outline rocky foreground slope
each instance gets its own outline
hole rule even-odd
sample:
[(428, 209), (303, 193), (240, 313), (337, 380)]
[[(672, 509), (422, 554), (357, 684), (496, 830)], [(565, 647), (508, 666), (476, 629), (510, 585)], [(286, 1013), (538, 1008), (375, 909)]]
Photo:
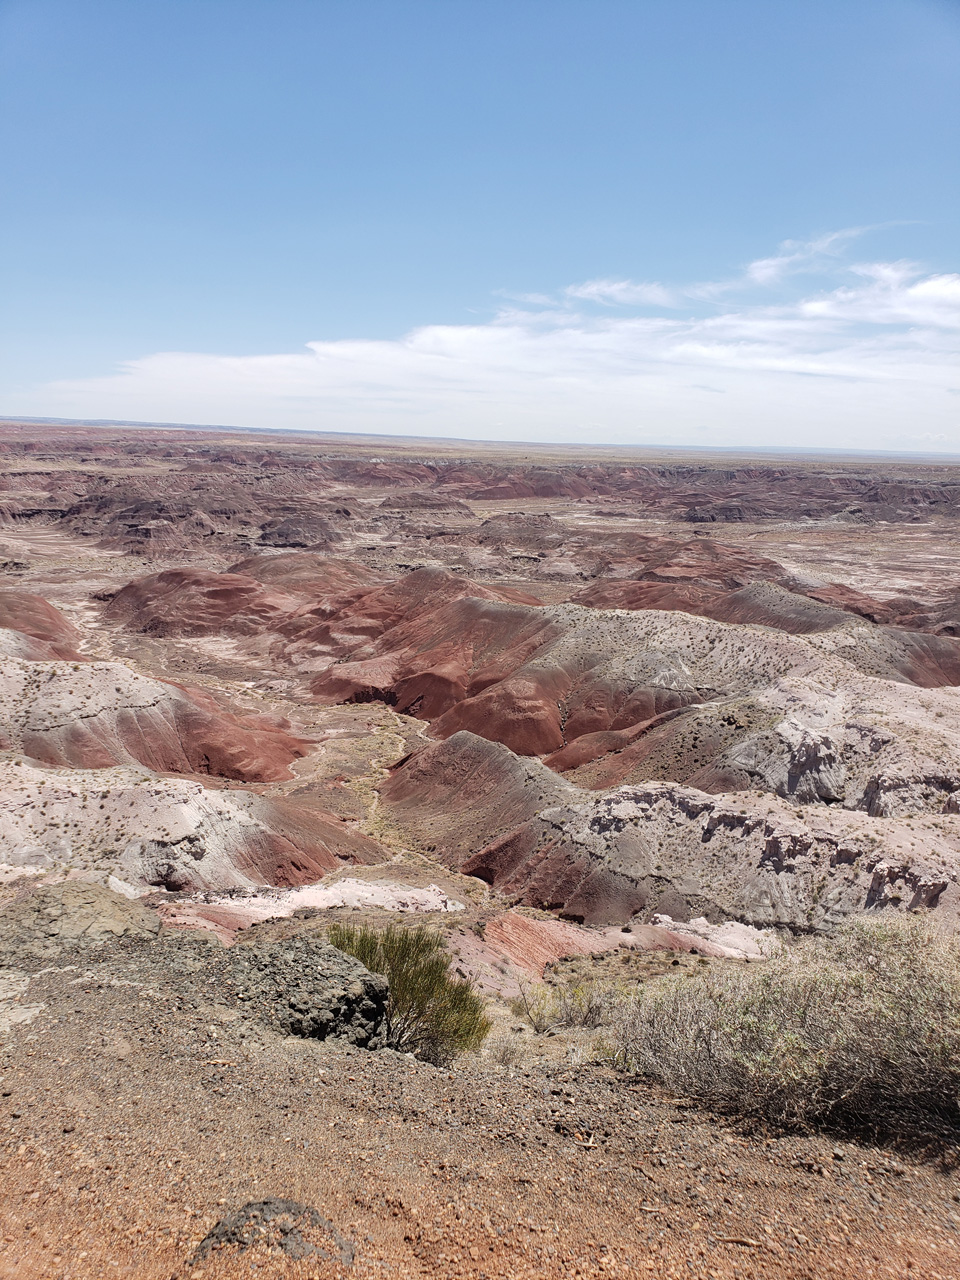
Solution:
[[(869, 1146), (813, 1136), (750, 1133), (601, 1067), (551, 1061), (506, 1068), (481, 1058), (448, 1071), (330, 1037), (311, 1021), (291, 1022), (287, 983), (275, 985), (285, 965), (300, 978), (294, 1001), (307, 1010), (324, 1009), (363, 1040), (378, 1017), (377, 985), (329, 957), (306, 921), (292, 938), (270, 928), (229, 951), (194, 936), (156, 930), (136, 904), (111, 906), (77, 892), (0, 914), (0, 1028), (2, 1277), (230, 1277), (254, 1275), (372, 1280), (386, 1272), (420, 1278), (655, 1277), (710, 1276), (722, 1280), (817, 1280), (826, 1275), (872, 1278), (914, 1275), (946, 1280), (960, 1268), (960, 1222), (953, 1171)], [(98, 909), (111, 928), (91, 930)], [(309, 950), (314, 968), (297, 963)]]

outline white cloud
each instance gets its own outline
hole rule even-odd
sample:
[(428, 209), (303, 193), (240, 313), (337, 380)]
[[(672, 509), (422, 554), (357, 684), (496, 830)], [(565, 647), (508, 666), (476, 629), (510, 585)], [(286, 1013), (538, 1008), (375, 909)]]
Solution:
[(767, 286), (778, 283), (787, 276), (800, 272), (820, 269), (839, 256), (849, 241), (856, 238), (869, 229), (865, 227), (853, 227), (832, 232), (808, 241), (785, 240), (775, 255), (750, 262), (745, 271), (745, 278), (757, 284)]
[[(728, 286), (726, 300), (703, 315), (694, 301), (657, 315), (635, 313), (663, 295), (676, 299), (692, 291), (606, 279), (572, 286), (557, 299), (520, 297), (488, 324), (424, 326), (396, 340), (312, 341), (300, 352), (277, 355), (224, 356), (182, 352), (159, 353), (126, 363), (112, 376), (50, 383), (3, 405), (4, 411), (38, 415), (164, 421), (516, 440), (960, 450), (956, 403), (960, 275), (924, 274), (914, 263), (864, 263), (838, 272), (834, 287), (773, 304), (755, 302), (757, 279), (785, 280), (798, 262), (830, 254), (839, 234), (797, 247), (786, 246), (763, 268)], [(606, 303), (606, 310), (577, 310), (574, 303)]]
[(598, 279), (567, 287), (564, 292), (568, 298), (597, 302), (603, 305), (650, 305), (660, 307), (671, 307), (675, 305), (675, 295), (659, 283), (646, 283), (627, 280)]
[(855, 286), (838, 289), (822, 297), (805, 301), (804, 310), (807, 315), (878, 324), (920, 326), (926, 329), (957, 329), (960, 325), (960, 274), (923, 275), (914, 263), (860, 263), (851, 269), (865, 282)]

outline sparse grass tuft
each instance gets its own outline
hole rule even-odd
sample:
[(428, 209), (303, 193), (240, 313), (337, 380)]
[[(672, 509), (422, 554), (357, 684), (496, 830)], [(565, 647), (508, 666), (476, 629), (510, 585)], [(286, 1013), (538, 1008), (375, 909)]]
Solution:
[(492, 1061), (499, 1066), (512, 1067), (521, 1064), (528, 1056), (526, 1046), (521, 1037), (514, 1033), (504, 1033), (488, 1041), (485, 1052)]

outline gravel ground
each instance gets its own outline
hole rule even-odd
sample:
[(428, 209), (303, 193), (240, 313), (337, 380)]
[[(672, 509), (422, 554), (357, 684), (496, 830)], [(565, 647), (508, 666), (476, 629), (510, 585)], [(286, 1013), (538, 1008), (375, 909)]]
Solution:
[[(509, 1069), (474, 1058), (447, 1072), (393, 1053), (280, 1036), (241, 1008), (218, 981), (208, 940), (163, 933), (157, 942), (129, 939), (22, 962), (18, 976), (7, 971), (0, 1065), (0, 1276), (80, 1280), (89, 1277), (477, 1277), (781, 1277), (960, 1277), (960, 1181), (948, 1162), (825, 1139), (755, 1135), (604, 1069), (546, 1061)], [(297, 1217), (276, 1209), (275, 1201), (292, 1201)]]

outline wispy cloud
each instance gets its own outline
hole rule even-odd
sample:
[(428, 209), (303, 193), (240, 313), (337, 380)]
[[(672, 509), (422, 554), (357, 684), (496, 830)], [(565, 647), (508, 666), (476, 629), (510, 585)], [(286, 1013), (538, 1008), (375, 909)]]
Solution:
[[(34, 414), (178, 421), (509, 439), (960, 450), (956, 407), (960, 274), (930, 274), (909, 261), (844, 263), (841, 250), (857, 237), (853, 230), (781, 247), (777, 254), (752, 262), (736, 280), (719, 283), (713, 304), (705, 306), (697, 288), (603, 279), (570, 286), (554, 296), (518, 296), (487, 324), (425, 326), (393, 341), (322, 341), (290, 354), (233, 356), (168, 351), (132, 361), (110, 377), (58, 382), (26, 393), (3, 410)], [(797, 288), (803, 264), (817, 266), (818, 289)]]
[(860, 277), (860, 283), (851, 287), (842, 287), (801, 304), (802, 311), (808, 316), (874, 324), (919, 326), (923, 329), (950, 330), (960, 326), (960, 274), (924, 275), (917, 264), (906, 262), (857, 264), (851, 268), (853, 274)]
[(659, 283), (634, 282), (629, 280), (597, 279), (577, 285), (568, 286), (563, 292), (567, 298), (594, 302), (609, 306), (643, 305), (661, 307), (671, 307), (676, 305), (676, 295)]
[(788, 276), (807, 271), (822, 270), (837, 259), (849, 243), (873, 228), (863, 227), (853, 227), (834, 231), (808, 241), (787, 240), (780, 245), (776, 254), (752, 261), (746, 266), (745, 278), (759, 285), (768, 286), (778, 283)]

